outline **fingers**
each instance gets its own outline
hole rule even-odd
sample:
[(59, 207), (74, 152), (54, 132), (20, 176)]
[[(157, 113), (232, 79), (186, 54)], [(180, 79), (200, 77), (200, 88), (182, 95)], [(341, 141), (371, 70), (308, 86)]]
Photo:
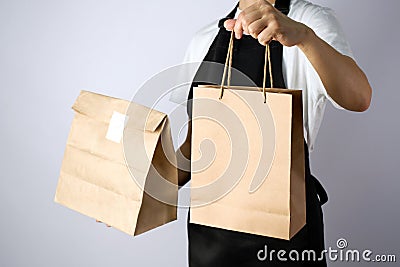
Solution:
[(224, 22), (224, 26), (228, 31), (232, 31), (234, 28), (236, 21), (236, 19), (229, 19)]
[[(242, 20), (242, 24), (244, 32), (250, 34), (250, 31), (249, 26), (253, 23), (261, 19), (262, 19), (263, 16), (261, 12), (257, 11), (252, 11), (254, 12), (247, 12), (243, 14), (245, 15), (241, 18)], [(260, 29), (260, 33), (261, 31), (263, 29)]]
[(257, 39), (259, 35), (266, 27), (265, 25), (267, 24), (265, 22), (262, 18), (251, 23), (247, 28), (248, 33), (254, 38)]
[(235, 35), (236, 39), (241, 39), (243, 35), (243, 27), (242, 23), (243, 17), (243, 13), (242, 13), (238, 16), (238, 20), (237, 18), (234, 28)]
[(234, 31), (236, 39), (241, 39), (244, 33), (248, 33), (254, 38), (258, 39), (261, 33), (263, 33), (258, 42), (265, 44), (269, 42), (272, 38), (272, 33), (267, 29), (270, 21), (274, 16), (275, 9), (268, 1), (264, 0), (256, 0), (255, 3), (241, 12), (236, 20), (232, 19), (226, 20), (224, 23), (225, 28), (229, 31)]
[(240, 39), (242, 37), (243, 33), (242, 23), (240, 22), (236, 19), (229, 19), (224, 22), (224, 26), (228, 31), (232, 31), (232, 29), (235, 33), (235, 35), (236, 39)]
[(240, 39), (243, 35), (243, 26), (241, 21), (238, 20), (240, 19), (229, 19), (224, 22), (224, 28), (225, 26), (226, 30), (231, 31), (233, 30), (235, 33), (235, 35), (236, 39)]
[(273, 40), (274, 36), (273, 37), (273, 32), (267, 27), (259, 34), (257, 38), (260, 44), (265, 46), (270, 42)]

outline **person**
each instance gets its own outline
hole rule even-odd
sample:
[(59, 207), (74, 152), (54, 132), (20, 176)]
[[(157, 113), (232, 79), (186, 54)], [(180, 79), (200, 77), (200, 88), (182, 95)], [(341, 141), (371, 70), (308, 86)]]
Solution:
[[(261, 86), (263, 74), (263, 58), (265, 45), (271, 44), (271, 57), (275, 87), (303, 89), (303, 107), (305, 143), (306, 197), (306, 226), (289, 241), (192, 224), (188, 217), (189, 267), (216, 266), (327, 266), (327, 261), (323, 251), (325, 247), (324, 238), (322, 206), (327, 200), (327, 195), (319, 181), (311, 174), (309, 164), (309, 151), (313, 150), (314, 144), (327, 102), (331, 102), (336, 108), (359, 112), (366, 111), (370, 106), (372, 90), (367, 78), (356, 62), (336, 16), (331, 9), (319, 6), (304, 0), (241, 0), (230, 14), (221, 20), (211, 23), (196, 33), (189, 46), (185, 58), (185, 62), (212, 62), (225, 63), (230, 34), (234, 30), (236, 48), (233, 55), (233, 67), (238, 69), (252, 79), (257, 86)], [(193, 89), (198, 83), (202, 63), (189, 91), (187, 111), (189, 116), (188, 133), (186, 139), (178, 150), (179, 185), (183, 187), (190, 179), (190, 166), (186, 166), (191, 154), (191, 100), (193, 96)], [(296, 250), (300, 253), (307, 250), (312, 250), (323, 256), (308, 262), (296, 261), (280, 261), (275, 258), (267, 264), (259, 260), (255, 254), (266, 245), (271, 250)], [(172, 100), (181, 97), (187, 93), (177, 92), (172, 95)]]

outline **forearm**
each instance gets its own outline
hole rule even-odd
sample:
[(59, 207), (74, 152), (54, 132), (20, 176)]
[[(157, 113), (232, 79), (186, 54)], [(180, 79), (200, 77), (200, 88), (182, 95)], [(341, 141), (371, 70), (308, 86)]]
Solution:
[(298, 44), (298, 46), (306, 56), (317, 72), (329, 96), (337, 103), (344, 108), (349, 110), (362, 112), (368, 109), (371, 100), (372, 90), (366, 76), (353, 59), (340, 53), (316, 35), (313, 30), (308, 28), (306, 35), (302, 42)]

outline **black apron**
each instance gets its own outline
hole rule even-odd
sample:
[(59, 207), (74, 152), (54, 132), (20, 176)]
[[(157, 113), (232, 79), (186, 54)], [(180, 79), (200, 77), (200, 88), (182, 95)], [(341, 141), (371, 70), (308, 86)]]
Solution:
[[(327, 200), (327, 195), (319, 181), (310, 174), (309, 157), (307, 144), (305, 142), (306, 208), (306, 224), (290, 241), (222, 229), (190, 223), (190, 211), (188, 217), (188, 231), (189, 267), (196, 267), (271, 266), (326, 266), (326, 257), (318, 261), (291, 261), (288, 254), (294, 249), (301, 257), (303, 250), (314, 250), (317, 259), (321, 257), (321, 253), (324, 249), (324, 238), (322, 206)], [(220, 84), (223, 68), (226, 58), (231, 33), (223, 27), (223, 22), (229, 18), (233, 18), (237, 10), (237, 6), (230, 14), (219, 22), (219, 31), (194, 78), (188, 97), (187, 111), (191, 119), (191, 101), (193, 97), (193, 88), (200, 84)], [(245, 79), (235, 79), (234, 71), (230, 85), (247, 86), (257, 86), (262, 87), (265, 49), (257, 40), (245, 34), (242, 39), (234, 41), (234, 46), (232, 67), (244, 73), (254, 82), (248, 85)], [(274, 87), (286, 88), (282, 72), (282, 63), (283, 47), (278, 41), (272, 41), (270, 45), (271, 51), (272, 73), (274, 80)], [(289, 11), (290, 0), (277, 0), (275, 6), (278, 10), (287, 15)], [(265, 253), (261, 253), (261, 261), (257, 255), (260, 250), (264, 250), (267, 245), (267, 252), (275, 251), (272, 258), (262, 259)], [(284, 257), (289, 261), (280, 261), (276, 255), (279, 250), (286, 250)], [(205, 62), (216, 62), (222, 64), (215, 66), (211, 66)], [(267, 87), (271, 87), (269, 82), (267, 78)], [(297, 253), (293, 252), (292, 259)]]

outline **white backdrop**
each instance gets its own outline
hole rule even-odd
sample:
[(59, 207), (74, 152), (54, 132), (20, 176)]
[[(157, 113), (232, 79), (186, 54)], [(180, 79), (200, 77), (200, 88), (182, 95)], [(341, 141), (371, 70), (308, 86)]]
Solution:
[[(193, 33), (208, 22), (224, 16), (234, 5), (236, 1), (186, 1), (68, 0), (0, 0), (0, 120), (1, 124), (0, 155), (1, 168), (0, 191), (0, 266), (187, 266), (186, 210), (180, 210), (178, 221), (135, 238), (126, 235), (54, 203), (53, 199), (66, 140), (73, 114), (70, 107), (82, 88), (129, 100), (137, 88), (154, 74), (181, 61), (185, 49)], [(400, 3), (396, 0), (375, 1), (371, 0), (314, 0), (319, 4), (331, 7), (336, 10), (351, 44), (358, 62), (366, 72), (374, 89), (374, 97), (371, 109), (362, 115), (328, 108), (312, 159), (312, 171), (325, 185), (330, 197), (329, 203), (324, 206), (326, 234), (326, 245), (334, 247), (338, 238), (346, 238), (352, 248), (371, 249), (378, 253), (390, 253), (400, 255), (398, 246), (400, 217), (398, 204), (399, 180), (398, 167), (400, 163), (398, 154), (400, 130), (397, 107), (400, 94), (397, 85), (399, 62), (398, 44), (400, 37), (398, 32)], [(352, 265), (337, 262), (330, 266), (343, 266)]]

